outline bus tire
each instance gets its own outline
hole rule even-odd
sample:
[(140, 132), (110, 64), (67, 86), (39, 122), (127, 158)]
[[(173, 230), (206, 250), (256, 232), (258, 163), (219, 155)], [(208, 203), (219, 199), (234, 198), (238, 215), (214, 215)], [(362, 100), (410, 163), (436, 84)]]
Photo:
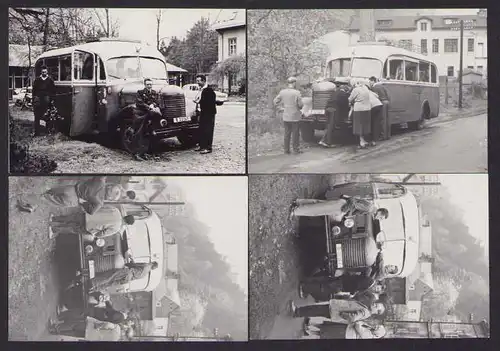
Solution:
[(134, 130), (132, 127), (132, 120), (126, 119), (121, 121), (120, 126), (120, 139), (122, 148), (126, 151), (133, 155), (147, 153), (150, 148), (150, 140), (141, 133), (141, 135), (134, 134)]
[(309, 143), (314, 142), (315, 130), (311, 123), (300, 123), (300, 131), (302, 139), (304, 142)]
[(423, 128), (425, 120), (430, 118), (430, 109), (429, 105), (427, 101), (426, 100), (422, 106), (422, 109), (421, 114), (419, 120), (412, 122), (408, 122), (408, 127), (413, 130), (420, 130)]

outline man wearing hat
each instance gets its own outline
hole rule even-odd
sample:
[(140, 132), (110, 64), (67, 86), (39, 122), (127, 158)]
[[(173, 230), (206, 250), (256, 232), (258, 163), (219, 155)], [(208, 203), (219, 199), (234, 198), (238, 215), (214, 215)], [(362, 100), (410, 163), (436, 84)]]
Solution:
[(284, 142), (284, 150), (285, 154), (290, 154), (290, 139), (292, 139), (293, 150), (296, 154), (301, 152), (299, 148), (299, 138), (300, 134), (299, 129), (299, 123), (302, 115), (301, 111), (303, 104), (301, 94), (296, 88), (296, 77), (291, 77), (287, 79), (288, 87), (281, 90), (274, 100), (274, 105), (282, 107), (283, 111), (282, 115), (285, 129)]

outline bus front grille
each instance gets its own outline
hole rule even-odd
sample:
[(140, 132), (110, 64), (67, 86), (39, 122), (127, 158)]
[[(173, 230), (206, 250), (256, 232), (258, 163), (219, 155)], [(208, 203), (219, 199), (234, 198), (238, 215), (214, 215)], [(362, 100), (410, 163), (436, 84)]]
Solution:
[(331, 92), (315, 91), (314, 93), (313, 91), (312, 102), (312, 107), (314, 110), (318, 110), (325, 109), (327, 105), (328, 100), (330, 99), (332, 94)]
[(161, 106), (163, 118), (170, 122), (175, 118), (182, 117), (186, 117), (186, 104), (185, 99), (183, 95), (171, 95), (167, 96), (162, 96), (162, 106)]
[(107, 271), (111, 270), (115, 268), (115, 256), (113, 255), (98, 255), (95, 257), (93, 257), (94, 261), (95, 268), (95, 272), (98, 273)]

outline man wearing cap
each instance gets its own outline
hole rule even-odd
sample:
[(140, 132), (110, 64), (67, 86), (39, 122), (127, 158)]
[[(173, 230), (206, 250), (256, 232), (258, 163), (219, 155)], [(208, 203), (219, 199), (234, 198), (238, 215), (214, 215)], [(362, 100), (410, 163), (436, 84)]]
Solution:
[(293, 150), (296, 154), (301, 152), (299, 148), (299, 138), (300, 134), (299, 129), (299, 123), (302, 115), (301, 111), (303, 104), (301, 94), (296, 88), (296, 78), (291, 76), (288, 80), (288, 87), (281, 90), (274, 100), (274, 106), (282, 106), (283, 110), (283, 120), (285, 129), (284, 142), (284, 150), (285, 154), (290, 154), (290, 139), (292, 140)]

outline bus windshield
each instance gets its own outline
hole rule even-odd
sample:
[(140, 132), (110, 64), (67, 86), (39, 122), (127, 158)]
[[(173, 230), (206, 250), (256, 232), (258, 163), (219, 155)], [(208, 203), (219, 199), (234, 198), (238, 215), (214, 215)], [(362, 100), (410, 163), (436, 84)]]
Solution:
[(112, 79), (125, 79), (144, 78), (161, 79), (168, 80), (167, 75), (167, 71), (164, 63), (160, 59), (141, 57), (119, 57), (107, 60), (106, 65), (108, 76)]
[(382, 62), (376, 59), (368, 58), (355, 58), (352, 64), (351, 77), (362, 78), (369, 78), (373, 76), (377, 78), (381, 78), (382, 68)]
[(326, 78), (348, 77), (350, 73), (351, 65), (351, 59), (349, 58), (343, 58), (341, 59), (336, 59), (329, 62), (327, 67), (327, 71)]

